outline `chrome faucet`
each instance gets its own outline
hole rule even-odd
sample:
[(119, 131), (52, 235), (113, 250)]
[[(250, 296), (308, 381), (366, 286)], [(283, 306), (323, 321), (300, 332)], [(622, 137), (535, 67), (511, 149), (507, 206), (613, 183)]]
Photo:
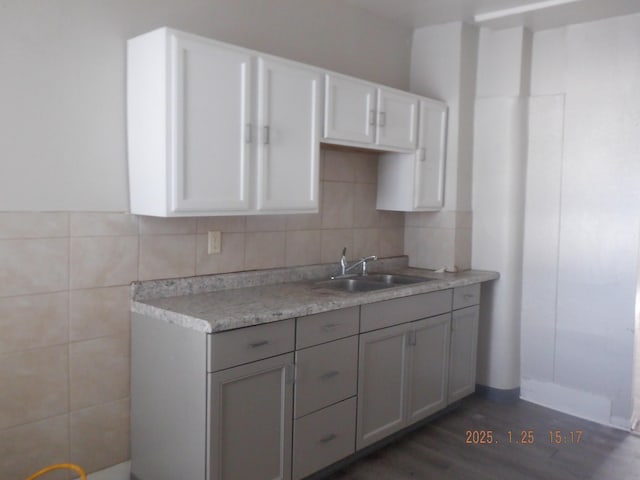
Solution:
[(340, 260), (340, 276), (344, 276), (350, 271), (357, 267), (357, 266), (362, 265), (361, 271), (361, 275), (367, 275), (367, 262), (373, 261), (377, 260), (377, 256), (373, 255), (365, 257), (363, 257), (358, 261), (351, 265), (348, 265), (348, 262), (346, 258), (346, 247), (344, 247), (342, 253)]

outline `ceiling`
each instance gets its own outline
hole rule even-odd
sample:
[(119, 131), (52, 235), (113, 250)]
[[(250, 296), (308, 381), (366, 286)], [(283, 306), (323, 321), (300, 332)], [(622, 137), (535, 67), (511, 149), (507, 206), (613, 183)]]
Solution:
[(451, 22), (460, 21), (496, 29), (517, 26), (525, 26), (534, 31), (558, 27), (569, 24), (579, 23), (640, 12), (640, 0), (344, 0), (347, 4), (364, 9), (381, 17), (386, 18), (406, 26), (414, 28)]

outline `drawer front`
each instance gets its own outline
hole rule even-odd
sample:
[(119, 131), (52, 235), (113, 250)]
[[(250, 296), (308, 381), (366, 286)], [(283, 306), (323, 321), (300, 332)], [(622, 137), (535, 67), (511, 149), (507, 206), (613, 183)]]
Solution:
[(477, 284), (454, 288), (453, 299), (453, 310), (464, 308), (469, 306), (478, 305), (480, 302), (480, 298), (481, 284)]
[(301, 350), (296, 351), (296, 373), (294, 407), (295, 418), (299, 418), (312, 412), (355, 395), (357, 390), (358, 336), (354, 336)]
[(452, 290), (449, 289), (440, 291), (400, 298), (364, 305), (361, 308), (361, 314), (360, 331), (364, 332), (387, 327), (445, 313), (451, 311), (452, 301)]
[(350, 455), (355, 452), (355, 433), (356, 401), (354, 397), (294, 421), (293, 474), (293, 479), (298, 480), (305, 477)]
[(298, 318), (296, 332), (296, 348), (300, 349), (353, 335), (358, 333), (359, 325), (359, 307), (348, 308), (316, 314)]
[(294, 318), (283, 321), (248, 327), (210, 335), (210, 371), (216, 371), (293, 351), (294, 347), (295, 329)]

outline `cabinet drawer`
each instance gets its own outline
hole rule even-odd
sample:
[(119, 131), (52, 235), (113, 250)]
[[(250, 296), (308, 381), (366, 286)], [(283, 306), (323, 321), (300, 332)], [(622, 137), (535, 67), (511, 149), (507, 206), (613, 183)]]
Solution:
[(243, 328), (229, 331), (209, 336), (210, 348), (210, 371), (216, 371), (251, 362), (265, 358), (293, 351), (294, 347), (294, 319)]
[(316, 314), (298, 318), (296, 332), (296, 348), (300, 349), (357, 334), (359, 326), (359, 307), (348, 308)]
[(354, 395), (357, 390), (357, 376), (358, 336), (354, 336), (338, 340), (302, 350), (296, 351), (296, 373), (294, 406), (295, 418), (298, 418)]
[(356, 401), (354, 397), (294, 421), (293, 474), (293, 479), (297, 480), (305, 477), (355, 452), (355, 433)]
[(474, 305), (478, 305), (480, 302), (480, 296), (481, 284), (477, 283), (479, 284), (475, 284), (462, 287), (458, 287), (454, 289), (453, 298), (453, 308), (454, 310), (463, 308)]
[(445, 313), (451, 311), (452, 299), (452, 290), (448, 289), (440, 291), (400, 298), (364, 305), (361, 308), (361, 318), (360, 331), (365, 332)]

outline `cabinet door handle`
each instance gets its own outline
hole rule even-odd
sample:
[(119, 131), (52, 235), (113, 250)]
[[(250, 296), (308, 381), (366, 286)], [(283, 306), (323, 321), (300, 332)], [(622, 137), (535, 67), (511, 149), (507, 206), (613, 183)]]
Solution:
[(320, 379), (325, 380), (327, 380), (336, 376), (341, 372), (337, 371), (330, 371), (320, 376)]
[(384, 127), (386, 122), (386, 116), (385, 112), (379, 112), (379, 125), (380, 127)]
[(260, 340), (262, 341), (253, 342), (249, 344), (250, 348), (257, 348), (268, 344), (270, 342), (267, 340)]
[(407, 341), (407, 345), (410, 346), (415, 346), (417, 343), (417, 336), (415, 331), (410, 331), (412, 332), (408, 332)]
[(370, 110), (369, 115), (369, 125), (371, 126), (375, 126), (375, 110)]
[(250, 144), (252, 141), (252, 127), (250, 123), (247, 123), (245, 126), (245, 143)]
[(464, 294), (463, 297), (466, 300), (472, 299), (476, 296), (472, 294)]
[(269, 126), (265, 126), (264, 129), (264, 144), (266, 145), (270, 143), (270, 128)]
[(337, 435), (332, 433), (330, 434), (325, 436), (320, 439), (319, 443), (325, 444), (328, 443), (337, 438)]
[(333, 323), (330, 324), (323, 325), (322, 327), (321, 327), (323, 331), (328, 332), (332, 331), (340, 325)]
[(418, 152), (419, 160), (421, 162), (426, 162), (426, 149), (424, 148), (420, 148)]

